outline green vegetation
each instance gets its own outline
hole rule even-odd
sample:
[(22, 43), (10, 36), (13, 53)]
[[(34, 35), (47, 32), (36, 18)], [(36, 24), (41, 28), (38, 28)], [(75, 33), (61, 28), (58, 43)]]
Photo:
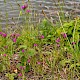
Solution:
[[(75, 18), (75, 19), (63, 22), (63, 21), (60, 17), (59, 13), (58, 12), (59, 22), (54, 25), (53, 24), (49, 19), (44, 18), (41, 23), (38, 23), (35, 28), (33, 25), (27, 25), (29, 24), (20, 25), (24, 28), (20, 31), (16, 31), (8, 34), (2, 31), (0, 31), (0, 73), (1, 73), (3, 77), (3, 73), (7, 79), (8, 80), (15, 80), (15, 78), (23, 80), (60, 80), (79, 80), (80, 78), (80, 18), (78, 17)], [(22, 8), (24, 8), (23, 6)]]

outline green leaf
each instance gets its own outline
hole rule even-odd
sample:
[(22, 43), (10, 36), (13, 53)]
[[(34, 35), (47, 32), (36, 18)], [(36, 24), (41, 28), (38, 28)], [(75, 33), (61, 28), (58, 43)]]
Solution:
[(13, 73), (10, 75), (14, 76), (17, 74)]
[(57, 34), (60, 35), (61, 33), (62, 31), (63, 33), (63, 29), (62, 28), (58, 28), (57, 30)]
[(80, 67), (80, 63), (76, 63), (76, 65)]
[(26, 67), (25, 72), (27, 72), (31, 69), (30, 68), (29, 64), (26, 64)]
[(10, 79), (8, 80), (14, 80), (14, 76), (17, 75), (15, 73), (9, 74), (11, 73), (6, 73), (6, 75), (4, 75)]
[(35, 49), (29, 49), (28, 52), (28, 56), (34, 56), (36, 53)]
[(27, 59), (24, 55), (23, 57), (22, 55), (21, 60), (22, 65), (24, 65), (27, 60)]
[(20, 50), (22, 48), (27, 49), (27, 45), (20, 45), (19, 48)]
[(0, 63), (0, 72), (4, 71), (3, 70), (3, 64)]
[(21, 10), (19, 16), (23, 15), (22, 14), (22, 11)]
[(51, 35), (46, 36), (49, 38), (50, 38), (53, 36)]
[(72, 60), (65, 59), (61, 61), (60, 60), (60, 64), (63, 66), (65, 66), (66, 63), (70, 63), (71, 61)]
[(77, 66), (75, 65), (77, 64), (71, 64), (70, 68), (68, 69), (71, 69)]

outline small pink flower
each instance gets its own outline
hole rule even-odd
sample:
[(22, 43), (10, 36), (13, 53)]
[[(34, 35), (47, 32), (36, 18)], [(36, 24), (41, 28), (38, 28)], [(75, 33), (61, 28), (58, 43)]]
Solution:
[(18, 76), (21, 77), (22, 75), (22, 73), (19, 73)]
[(31, 60), (29, 59), (27, 61), (29, 64)]
[(14, 33), (10, 35), (12, 36), (10, 37), (15, 37), (15, 33)]
[(28, 6), (28, 4), (26, 4), (22, 6), (21, 5), (21, 9), (25, 10)]
[(65, 33), (61, 33), (63, 37), (63, 38), (67, 38), (67, 34)]
[(60, 42), (60, 38), (57, 38), (56, 41), (56, 43), (59, 43)]
[(44, 35), (41, 35), (40, 38), (43, 39), (44, 39)]
[(23, 68), (23, 66), (20, 66), (21, 71)]
[(28, 13), (32, 12), (30, 10), (26, 10), (27, 14)]
[(25, 69), (25, 66), (20, 66), (20, 68), (21, 70)]
[(75, 45), (76, 43), (77, 42), (72, 42), (72, 45)]
[(4, 54), (2, 55), (5, 57), (8, 55)]
[(21, 35), (17, 33), (16, 36), (17, 38)]
[(13, 40), (14, 44), (16, 42), (16, 38), (14, 38)]
[(36, 44), (34, 44), (34, 47), (39, 46)]
[(16, 37), (17, 38), (21, 35), (17, 33), (13, 33), (12, 35), (11, 33), (11, 37)]
[(25, 51), (23, 48), (22, 52), (24, 53)]
[(57, 44), (57, 47), (60, 47), (60, 44)]
[(4, 37), (4, 38), (7, 37), (7, 34), (2, 32), (0, 32), (0, 35)]
[(38, 61), (37, 64), (41, 64), (42, 63)]

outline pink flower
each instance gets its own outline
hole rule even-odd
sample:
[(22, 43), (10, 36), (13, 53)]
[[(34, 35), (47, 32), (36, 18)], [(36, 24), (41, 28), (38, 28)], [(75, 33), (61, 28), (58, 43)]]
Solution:
[(25, 69), (25, 66), (20, 66), (20, 68), (21, 70)]
[(21, 77), (22, 75), (22, 73), (19, 73), (18, 76)]
[(26, 10), (27, 14), (28, 13), (32, 12), (30, 10)]
[(36, 44), (34, 44), (34, 47), (39, 46)]
[(23, 66), (20, 66), (21, 71), (23, 68)]
[(31, 60), (29, 59), (27, 61), (29, 64)]
[(13, 37), (17, 38), (21, 35), (17, 33), (13, 33), (12, 35), (11, 33), (11, 37)]
[(2, 35), (4, 38), (8, 35), (6, 33), (2, 33)]
[(57, 47), (60, 47), (60, 44), (57, 44)]
[(2, 55), (5, 57), (8, 55), (4, 54)]
[(63, 38), (67, 38), (67, 34), (65, 33), (61, 33), (63, 37)]
[(41, 64), (41, 62), (37, 62), (37, 64)]
[(75, 45), (76, 43), (77, 42), (72, 42), (72, 45)]
[(60, 42), (60, 38), (57, 38), (56, 41), (58, 44)]
[(22, 52), (24, 53), (25, 51), (23, 48)]
[(7, 34), (2, 32), (0, 32), (0, 35), (4, 37), (4, 38), (7, 37)]
[(21, 35), (17, 33), (16, 36), (17, 38)]
[(26, 4), (22, 6), (21, 5), (21, 9), (25, 10), (28, 6), (28, 4)]
[(44, 35), (41, 35), (40, 38), (43, 39), (44, 39)]
[(16, 38), (14, 38), (13, 40), (14, 44), (16, 42)]
[(15, 33), (14, 33), (10, 35), (12, 36), (10, 37), (15, 37)]

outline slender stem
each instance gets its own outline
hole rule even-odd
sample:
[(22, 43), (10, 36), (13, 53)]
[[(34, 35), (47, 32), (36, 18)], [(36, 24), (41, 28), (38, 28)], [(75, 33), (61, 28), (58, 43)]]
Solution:
[(76, 19), (75, 24), (73, 34), (73, 43), (74, 41), (75, 31), (76, 29), (77, 21)]

